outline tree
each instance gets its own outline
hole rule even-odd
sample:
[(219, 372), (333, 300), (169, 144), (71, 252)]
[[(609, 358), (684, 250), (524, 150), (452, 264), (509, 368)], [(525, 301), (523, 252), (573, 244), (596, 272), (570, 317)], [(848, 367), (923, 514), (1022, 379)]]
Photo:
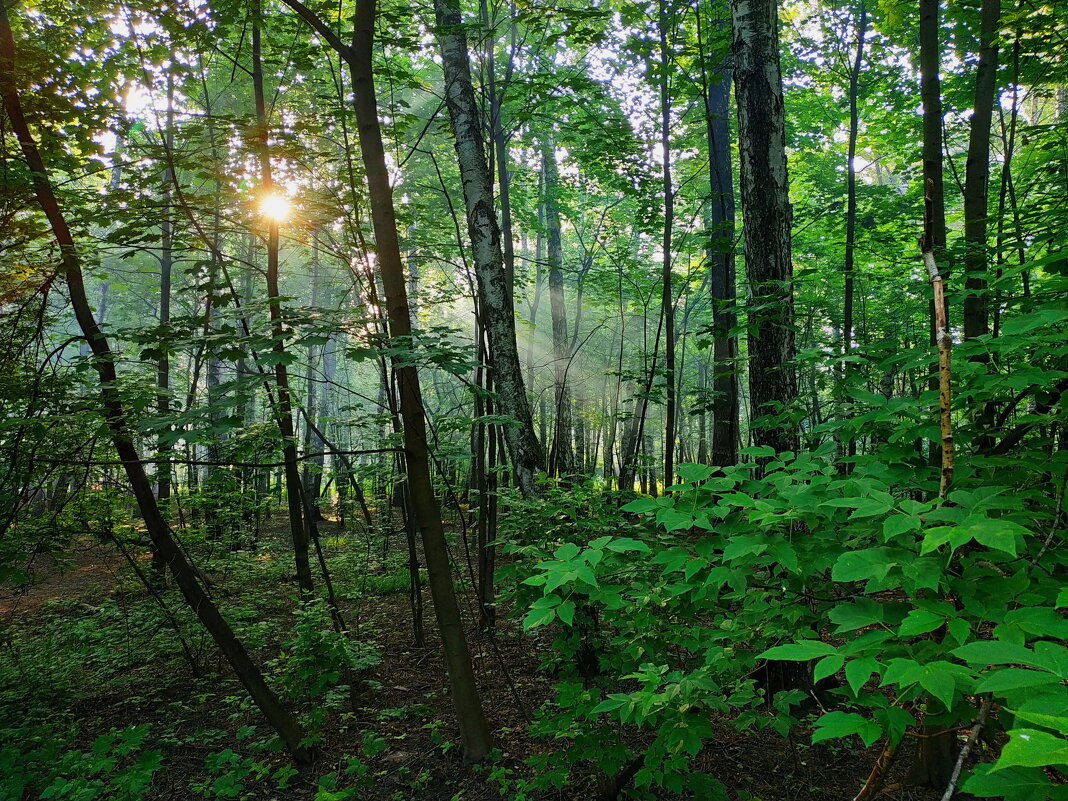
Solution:
[(448, 108), (464, 193), (467, 221), (482, 316), (488, 340), (499, 410), (517, 422), (504, 429), (520, 492), (529, 498), (537, 493), (533, 478), (543, 462), (542, 449), (533, 428), (533, 421), (523, 382), (516, 335), (513, 302), (502, 254), (499, 228), (493, 204), (492, 186), (481, 124), (472, 84), (468, 50), (459, 5), (453, 0), (435, 0), (435, 10), (445, 78), (445, 101)]
[[(706, 70), (707, 53), (702, 53), (702, 76), (704, 83), (706, 134), (709, 157), (710, 200), (708, 225), (709, 231), (710, 290), (712, 307), (713, 349), (712, 360), (713, 422), (711, 452), (711, 464), (726, 466), (737, 463), (740, 434), (738, 340), (736, 329), (735, 214), (733, 168), (731, 157), (729, 107), (732, 66), (730, 57), (725, 55), (719, 63), (712, 65), (713, 73), (710, 77)], [(717, 2), (713, 23), (717, 33), (729, 28), (726, 4)], [(710, 44), (705, 40), (700, 46), (707, 48)]]
[[(798, 441), (795, 427), (786, 415), (797, 394), (793, 362), (795, 357), (791, 248), (791, 212), (785, 148), (785, 122), (778, 38), (777, 0), (732, 0), (734, 76), (739, 131), (740, 177), (746, 274), (749, 283), (748, 314), (749, 383), (754, 445), (771, 447), (775, 452), (797, 451)], [(777, 422), (755, 422), (771, 415), (785, 416)]]
[(575, 469), (575, 456), (572, 443), (572, 403), (568, 385), (568, 372), (571, 366), (572, 351), (565, 308), (560, 214), (556, 195), (559, 191), (555, 149), (551, 138), (547, 138), (542, 147), (542, 169), (545, 198), (544, 211), (547, 245), (548, 279), (553, 346), (555, 393), (553, 442), (549, 458), (549, 474), (564, 477), (573, 476)]
[[(472, 664), (453, 583), (443, 525), (433, 487), (419, 375), (415, 366), (394, 356), (399, 396), (410, 499), (420, 528), (437, 622), (442, 642), (466, 760), (479, 761), (490, 752), (492, 741), (475, 681)], [(361, 153), (368, 187), (379, 272), (383, 284), (390, 337), (395, 341), (410, 341), (412, 335), (411, 320), (392, 193), (381, 132), (372, 63), (376, 13), (375, 0), (360, 0), (350, 45), (345, 45), (316, 14), (296, 0), (285, 0), (347, 63), (351, 77)]]

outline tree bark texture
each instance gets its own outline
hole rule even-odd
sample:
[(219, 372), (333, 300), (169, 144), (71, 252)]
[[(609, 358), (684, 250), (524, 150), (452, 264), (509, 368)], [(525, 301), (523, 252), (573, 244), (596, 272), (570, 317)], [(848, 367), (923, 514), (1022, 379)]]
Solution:
[(965, 259), (964, 336), (968, 340), (989, 333), (989, 315), (986, 297), (988, 191), (990, 168), (990, 142), (993, 108), (995, 95), (1000, 17), (1000, 0), (984, 0), (981, 8), (979, 61), (977, 66), (973, 113), (970, 122), (968, 152), (965, 171), (964, 205), (966, 250)]
[[(446, 665), (466, 760), (477, 761), (485, 757), (493, 745), (475, 681), (473, 667), (454, 587), (443, 526), (430, 472), (429, 451), (418, 372), (413, 365), (395, 363), (402, 421), (410, 500), (421, 534), (429, 584), (446, 659)], [(391, 338), (411, 337), (411, 323), (392, 194), (381, 133), (373, 76), (372, 59), (376, 10), (375, 0), (359, 0), (351, 50), (348, 55), (362, 156), (367, 179), (374, 231)]]
[[(709, 249), (713, 336), (712, 373), (713, 413), (710, 458), (712, 464), (720, 466), (737, 464), (740, 433), (738, 338), (734, 330), (737, 325), (736, 304), (736, 280), (734, 246), (735, 228), (735, 206), (730, 144), (729, 101), (732, 67), (731, 60), (725, 57), (708, 83), (706, 113), (710, 171), (710, 238)], [(716, 20), (717, 27), (724, 27), (726, 19)]]
[(518, 352), (512, 295), (502, 253), (500, 232), (493, 203), (492, 185), (480, 117), (471, 78), (469, 54), (459, 7), (454, 0), (434, 0), (445, 79), (445, 97), (454, 137), (464, 195), (470, 241), (482, 314), (484, 318), (500, 412), (518, 423), (504, 428), (519, 490), (525, 497), (538, 493), (533, 478), (543, 463), (542, 446), (534, 432), (532, 416), (524, 385)]
[(661, 305), (665, 335), (665, 428), (664, 451), (664, 482), (666, 486), (674, 483), (674, 464), (676, 436), (675, 333), (674, 297), (672, 286), (672, 239), (674, 220), (674, 194), (671, 169), (671, 99), (670, 94), (671, 52), (669, 46), (669, 29), (670, 22), (667, 0), (658, 0), (658, 22), (660, 46), (660, 102), (661, 124), (662, 174), (664, 198), (664, 222), (662, 238)]
[(543, 144), (542, 161), (545, 221), (548, 254), (548, 282), (553, 346), (555, 418), (554, 433), (549, 462), (550, 474), (564, 477), (573, 475), (575, 468), (575, 458), (572, 441), (571, 397), (567, 379), (571, 352), (564, 294), (563, 265), (560, 212), (557, 204), (558, 178), (554, 147), (551, 139)]
[(771, 447), (777, 452), (798, 450), (797, 430), (792, 422), (759, 423), (759, 418), (784, 413), (796, 398), (795, 355), (791, 251), (791, 210), (789, 198), (776, 0), (731, 0), (735, 89), (739, 129), (740, 175), (747, 279), (749, 284), (748, 321), (749, 376), (753, 444)]

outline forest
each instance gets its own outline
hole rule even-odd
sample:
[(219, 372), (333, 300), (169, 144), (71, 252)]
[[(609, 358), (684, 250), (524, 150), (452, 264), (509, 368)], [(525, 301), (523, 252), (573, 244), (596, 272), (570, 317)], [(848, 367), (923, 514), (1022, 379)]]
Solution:
[(684, 799), (859, 801), (1068, 801), (1068, 2), (1060, 0), (578, 0), (0, 0), (0, 801), (144, 801), (248, 799), (267, 801), (594, 801)]

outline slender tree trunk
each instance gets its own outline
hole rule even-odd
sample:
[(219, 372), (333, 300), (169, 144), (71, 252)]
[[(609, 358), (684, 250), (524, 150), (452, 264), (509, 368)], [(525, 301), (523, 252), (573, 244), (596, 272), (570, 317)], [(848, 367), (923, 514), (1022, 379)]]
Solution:
[[(845, 246), (843, 270), (844, 278), (843, 313), (843, 355), (848, 357), (852, 351), (854, 336), (854, 272), (857, 206), (856, 191), (856, 168), (855, 163), (859, 124), (858, 96), (860, 75), (863, 66), (864, 44), (868, 21), (866, 3), (861, 0), (855, 19), (857, 42), (855, 57), (850, 70), (848, 91), (849, 113), (849, 130), (847, 143)], [(856, 455), (856, 439), (850, 435), (845, 445), (845, 455), (848, 460)], [(842, 364), (841, 377), (846, 380), (852, 373), (850, 362), (847, 358)], [(851, 469), (851, 461), (843, 465), (846, 470)]]
[[(1001, 176), (998, 202), (996, 244), (995, 250), (997, 267), (996, 278), (999, 282), (1003, 275), (1003, 268), (1005, 261), (1005, 234), (1009, 189), (1012, 185), (1012, 162), (1015, 149), (1019, 107), (1019, 88), (1021, 43), (1018, 29), (1014, 35), (1012, 54), (1011, 105), (1008, 125), (1006, 126), (1003, 110), (999, 109), (999, 115), (1003, 150)], [(992, 325), (992, 333), (995, 338), (1000, 337), (1001, 319), (1001, 287), (996, 291)]]
[(502, 113), (504, 94), (510, 82), (514, 67), (514, 58), (516, 27), (514, 21), (510, 27), (512, 43), (508, 49), (504, 72), (503, 82), (498, 82), (495, 53), (495, 39), (492, 35), (490, 14), (487, 0), (480, 0), (480, 9), (483, 25), (490, 40), (487, 56), (487, 69), (490, 119), (490, 133), (497, 170), (498, 195), (500, 206), (501, 221), (502, 255), (509, 295), (514, 297), (515, 260), (513, 228), (510, 197), (510, 174), (508, 154), (508, 140), (504, 131)]
[(61, 264), (77, 322), (90, 345), (99, 379), (103, 414), (155, 550), (161, 553), (186, 601), (204, 625), (265, 717), (298, 762), (311, 762), (313, 752), (301, 745), (305, 732), (266, 683), (261, 673), (200, 583), (193, 568), (178, 546), (161, 512), (134, 441), (118, 391), (114, 354), (96, 322), (85, 292), (83, 273), (78, 251), (23, 113), (17, 90), (14, 43), (5, 2), (0, 0), (0, 92), (9, 121), (31, 173), (36, 196), (60, 248)]
[(554, 361), (554, 433), (549, 462), (549, 474), (565, 477), (572, 476), (575, 471), (575, 457), (572, 442), (571, 400), (568, 384), (568, 370), (571, 354), (564, 296), (560, 216), (556, 198), (558, 183), (554, 146), (550, 138), (543, 144), (542, 163), (546, 236), (548, 245), (548, 278)]
[[(171, 214), (171, 185), (173, 178), (169, 165), (163, 172), (161, 193), (163, 208), (161, 225), (159, 322), (162, 338), (157, 365), (157, 412), (162, 419), (170, 416), (170, 364), (166, 334), (170, 321), (170, 309), (173, 261), (173, 230)], [(169, 508), (172, 480), (172, 469), (170, 463), (172, 447), (168, 437), (170, 427), (166, 426), (161, 432), (157, 442), (157, 451), (160, 457), (156, 465), (157, 479), (157, 500), (165, 519), (170, 518)], [(174, 93), (173, 74), (167, 72), (167, 106), (165, 116), (164, 147), (168, 154), (173, 154), (174, 132)], [(161, 553), (153, 551), (151, 565), (157, 576), (164, 576), (165, 564)], [(173, 155), (167, 155), (168, 163), (173, 160)]]
[(798, 438), (794, 424), (783, 421), (759, 422), (759, 418), (784, 413), (796, 397), (795, 356), (791, 251), (791, 208), (789, 203), (783, 103), (776, 0), (732, 0), (734, 75), (738, 114), (741, 193), (744, 221), (745, 258), (750, 297), (749, 328), (749, 378), (753, 443), (758, 446), (769, 446), (777, 452), (798, 450)]
[(965, 221), (965, 260), (964, 335), (966, 339), (972, 339), (989, 333), (989, 313), (986, 299), (988, 191), (990, 168), (990, 142), (993, 108), (995, 96), (1000, 18), (1000, 0), (983, 0), (981, 13), (979, 61), (977, 65), (973, 112), (970, 123), (969, 142), (965, 173), (964, 203)]
[(524, 496), (531, 497), (537, 493), (534, 477), (543, 462), (542, 447), (534, 431), (532, 417), (524, 386), (517, 345), (512, 296), (503, 260), (500, 232), (493, 206), (492, 187), (478, 110), (471, 78), (468, 48), (457, 0), (434, 0), (445, 78), (445, 96), (454, 137), (466, 205), (468, 226), (481, 310), (484, 316), (500, 412), (518, 423), (504, 428), (519, 489)]
[[(965, 239), (965, 288), (963, 329), (966, 341), (989, 334), (989, 305), (986, 297), (988, 262), (987, 230), (991, 124), (997, 84), (996, 79), (1000, 23), (1000, 0), (983, 0), (981, 12), (979, 61), (977, 66), (973, 114), (971, 118), (964, 193)], [(976, 412), (975, 421), (978, 432), (975, 443), (978, 451), (987, 451), (992, 445), (991, 431), (994, 423), (993, 405), (986, 404)], [(984, 363), (989, 361), (987, 354), (977, 354), (972, 360)]]
[[(927, 181), (925, 185), (925, 231), (920, 243), (921, 254), (932, 288), (938, 362), (938, 395), (940, 440), (938, 451), (941, 471), (938, 498), (944, 500), (949, 490), (954, 470), (954, 447), (951, 414), (951, 334), (945, 312), (944, 283), (938, 269), (933, 246), (936, 230), (936, 220), (933, 182)], [(946, 731), (944, 725), (925, 725), (920, 728), (922, 734), (914, 761), (910, 768), (908, 780), (913, 784), (941, 789), (947, 785), (955, 765), (958, 748), (957, 737), (953, 731)]]
[[(395, 359), (411, 504), (420, 528), (429, 581), (464, 752), (468, 761), (479, 761), (489, 753), (493, 742), (483, 711), (455, 591), (440, 511), (433, 487), (419, 374), (414, 366)], [(373, 227), (391, 338), (404, 338), (411, 335), (411, 323), (392, 192), (378, 114), (372, 64), (376, 10), (375, 0), (358, 1), (351, 47), (343, 43), (325, 22), (297, 0), (285, 0), (349, 65), (362, 158), (367, 181)], [(518, 387), (522, 396), (521, 376)], [(514, 355), (514, 325), (512, 329)]]
[[(712, 464), (720, 466), (737, 464), (740, 433), (738, 342), (737, 333), (735, 259), (735, 204), (730, 142), (729, 101), (732, 67), (730, 58), (726, 56), (707, 85), (706, 100), (706, 123), (709, 154), (710, 198), (709, 252), (713, 334), (712, 374), (713, 418), (710, 459)], [(719, 15), (726, 2), (717, 5), (716, 28), (722, 30), (727, 20)]]
[[(924, 184), (930, 187), (932, 209), (931, 248), (937, 263), (944, 263), (946, 243), (946, 223), (943, 178), (943, 117), (940, 78), (940, 47), (939, 0), (920, 0), (919, 41), (920, 49), (921, 95), (923, 111), (923, 138), (922, 155)], [(937, 346), (936, 316), (932, 298), (929, 307), (929, 339), (932, 349)], [(936, 361), (929, 371), (928, 390), (938, 393), (938, 366)], [(932, 440), (929, 447), (929, 458), (932, 465), (938, 465), (940, 446), (937, 440)], [(948, 269), (943, 269), (943, 276), (948, 279)], [(948, 319), (948, 307), (943, 310)]]
[[(297, 457), (297, 441), (294, 429), (292, 405), (287, 368), (285, 362), (285, 329), (282, 317), (278, 272), (279, 264), (279, 221), (272, 216), (269, 221), (266, 276), (269, 313), (274, 343), (277, 402), (276, 418), (282, 440), (285, 481), (289, 521), (294, 547), (297, 582), (302, 594), (310, 594), (313, 590), (309, 553), (310, 542), (303, 515), (303, 495)], [(252, 36), (252, 75), (255, 97), (258, 146), (263, 198), (270, 197), (274, 191), (269, 144), (269, 135), (263, 79), (261, 51), (261, 29), (262, 19), (261, 0), (255, 0)]]
[[(853, 343), (855, 237), (857, 204), (856, 195), (856, 174), (855, 159), (859, 129), (858, 90), (859, 80), (863, 64), (864, 43), (868, 22), (866, 5), (862, 0), (856, 17), (857, 47), (855, 57), (850, 71), (848, 94), (850, 119), (847, 150), (846, 181), (846, 230), (844, 264), (843, 351), (846, 356), (851, 352)], [(849, 455), (855, 455), (855, 443), (851, 439)]]
[[(324, 383), (322, 392), (318, 391), (319, 380), (315, 373), (315, 364), (321, 364), (324, 378), (329, 380), (334, 377), (326, 375), (327, 350), (334, 351), (332, 338), (322, 345), (308, 345), (308, 360), (306, 414), (311, 424), (305, 426), (304, 446), (306, 452), (315, 452), (321, 454), (305, 460), (302, 482), (306, 495), (306, 507), (310, 515), (317, 521), (324, 520), (320, 507), (320, 497), (322, 493), (322, 478), (325, 465), (324, 442), (315, 432), (316, 427), (321, 428), (327, 388), (328, 384)], [(320, 259), (318, 234), (312, 233), (312, 270), (311, 305), (313, 309), (318, 308), (320, 303)]]
[(671, 171), (671, 98), (670, 94), (671, 54), (669, 46), (669, 17), (667, 0), (658, 0), (658, 20), (660, 47), (660, 93), (662, 172), (664, 199), (664, 223), (662, 241), (662, 266), (661, 277), (662, 287), (661, 306), (665, 336), (665, 428), (664, 451), (664, 486), (674, 484), (674, 463), (676, 440), (675, 332), (674, 299), (672, 285), (672, 239), (674, 220), (674, 194)]

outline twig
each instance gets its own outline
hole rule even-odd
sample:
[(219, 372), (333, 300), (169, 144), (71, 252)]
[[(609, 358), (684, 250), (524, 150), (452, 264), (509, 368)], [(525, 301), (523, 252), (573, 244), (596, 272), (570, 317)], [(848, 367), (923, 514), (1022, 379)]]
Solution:
[(961, 750), (953, 770), (946, 790), (940, 801), (951, 801), (956, 790), (956, 786), (965, 760), (979, 735), (992, 704), (991, 696), (987, 695), (983, 700), (974, 725), (965, 744)]

